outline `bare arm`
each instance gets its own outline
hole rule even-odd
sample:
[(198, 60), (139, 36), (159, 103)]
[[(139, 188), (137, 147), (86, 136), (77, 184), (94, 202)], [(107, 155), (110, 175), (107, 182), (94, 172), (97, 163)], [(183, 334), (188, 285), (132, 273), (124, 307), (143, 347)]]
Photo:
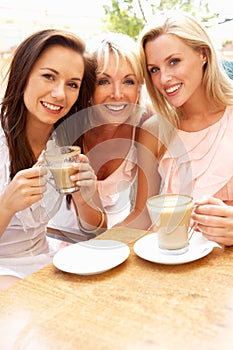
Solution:
[(76, 163), (77, 174), (72, 176), (71, 179), (76, 182), (79, 187), (80, 187), (80, 191), (76, 192), (72, 194), (72, 198), (74, 202), (79, 220), (80, 225), (80, 229), (88, 233), (94, 233), (99, 234), (105, 230), (107, 226), (106, 221), (106, 217), (99, 196), (97, 188), (97, 178), (91, 166), (90, 166), (88, 158), (84, 155), (81, 155), (80, 163)]

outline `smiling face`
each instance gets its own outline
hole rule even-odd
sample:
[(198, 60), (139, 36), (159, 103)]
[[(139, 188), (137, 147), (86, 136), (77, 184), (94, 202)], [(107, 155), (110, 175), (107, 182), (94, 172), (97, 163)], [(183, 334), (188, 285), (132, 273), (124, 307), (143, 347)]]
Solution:
[(93, 97), (93, 105), (100, 105), (95, 109), (98, 109), (99, 118), (101, 118), (103, 122), (122, 123), (129, 117), (130, 110), (130, 106), (137, 103), (139, 96), (139, 84), (134, 71), (129, 63), (120, 56), (118, 65), (114, 54), (110, 52), (109, 61), (106, 70), (102, 73), (102, 66), (98, 67), (96, 87)]
[(82, 56), (78, 53), (68, 48), (57, 45), (56, 46), (52, 46), (45, 50), (36, 62), (32, 69), (27, 82), (24, 93), (24, 102), (27, 109), (27, 128), (44, 125), (45, 126), (52, 127), (54, 123), (67, 114), (77, 99), (79, 94), (80, 87), (84, 72), (84, 62)]
[(201, 50), (200, 52), (194, 50), (177, 37), (177, 36), (169, 34), (163, 34), (151, 41), (148, 41), (145, 46), (145, 52), (147, 63), (147, 68), (151, 77), (154, 88), (160, 91), (161, 94), (166, 98), (169, 103), (175, 107), (182, 107), (186, 102), (191, 101), (191, 98), (196, 95), (203, 94), (204, 90), (202, 85), (203, 71), (203, 66), (206, 61), (206, 57)]

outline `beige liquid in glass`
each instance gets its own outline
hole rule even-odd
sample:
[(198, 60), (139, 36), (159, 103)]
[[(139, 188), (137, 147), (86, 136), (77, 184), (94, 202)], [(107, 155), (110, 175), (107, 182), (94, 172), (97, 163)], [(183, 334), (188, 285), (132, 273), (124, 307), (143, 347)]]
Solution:
[(183, 250), (180, 252), (185, 252), (188, 248), (188, 232), (189, 228), (192, 209), (193, 205), (191, 197), (183, 195), (168, 195), (164, 196), (156, 196), (148, 200), (147, 205), (150, 216), (153, 223), (158, 233), (159, 248), (170, 251), (174, 253), (175, 250)]
[(44, 157), (46, 161), (47, 165), (51, 172), (53, 176), (56, 186), (57, 191), (65, 194), (72, 193), (79, 190), (79, 188), (74, 181), (70, 180), (70, 176), (78, 172), (73, 167), (73, 163), (79, 161), (79, 155), (81, 151), (80, 146), (64, 146), (60, 147), (55, 145), (49, 149), (44, 153)]
[(76, 186), (75, 182), (70, 180), (70, 176), (76, 173), (78, 171), (71, 166), (65, 166), (61, 167), (50, 167), (50, 169), (52, 173), (58, 190), (63, 193), (70, 192), (69, 189), (71, 189)]

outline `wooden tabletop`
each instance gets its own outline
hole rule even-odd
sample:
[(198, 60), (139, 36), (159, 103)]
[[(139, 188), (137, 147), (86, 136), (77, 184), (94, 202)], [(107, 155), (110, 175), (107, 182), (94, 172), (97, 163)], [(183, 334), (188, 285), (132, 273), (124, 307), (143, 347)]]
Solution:
[(113, 269), (101, 274), (89, 276), (81, 276), (60, 271), (51, 264), (13, 286), (0, 293), (0, 350), (145, 350), (197, 350), (233, 350), (233, 248), (215, 249), (208, 255), (194, 262), (181, 265), (163, 265), (149, 262), (138, 257), (133, 251), (133, 242), (143, 235), (143, 231), (118, 228), (107, 231), (97, 239), (118, 239), (128, 244), (131, 250), (130, 256), (124, 263)]

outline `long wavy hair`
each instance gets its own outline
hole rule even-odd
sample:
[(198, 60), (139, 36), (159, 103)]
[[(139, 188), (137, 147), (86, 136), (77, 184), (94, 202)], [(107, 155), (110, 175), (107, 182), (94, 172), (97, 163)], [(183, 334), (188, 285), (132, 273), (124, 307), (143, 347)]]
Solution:
[(57, 122), (57, 125), (65, 119), (79, 110), (88, 106), (88, 102), (93, 93), (95, 85), (95, 64), (91, 57), (87, 53), (84, 41), (78, 36), (72, 33), (61, 30), (51, 29), (46, 29), (34, 33), (24, 40), (15, 50), (6, 78), (8, 78), (7, 84), (1, 107), (1, 124), (5, 134), (9, 146), (10, 166), (10, 178), (12, 179), (18, 171), (33, 166), (36, 160), (26, 136), (26, 130), (27, 110), (24, 101), (24, 91), (30, 74), (37, 60), (47, 48), (56, 45), (70, 49), (82, 55), (84, 63), (84, 74), (78, 98), (66, 116)]
[(150, 73), (147, 68), (147, 62), (145, 52), (145, 48), (146, 44), (164, 34), (171, 34), (176, 36), (182, 40), (183, 42), (194, 50), (200, 52), (201, 48), (205, 52), (207, 59), (203, 73), (203, 84), (210, 100), (214, 101), (216, 105), (220, 106), (233, 105), (233, 83), (224, 70), (223, 67), (218, 58), (212, 43), (206, 31), (198, 21), (190, 15), (184, 14), (178, 14), (167, 18), (160, 24), (156, 25), (155, 22), (145, 27), (141, 34), (139, 39), (140, 51), (140, 57), (144, 72), (145, 80), (148, 92), (156, 112), (167, 119), (173, 126), (178, 127), (179, 125), (179, 110), (169, 104), (166, 99), (153, 85)]

